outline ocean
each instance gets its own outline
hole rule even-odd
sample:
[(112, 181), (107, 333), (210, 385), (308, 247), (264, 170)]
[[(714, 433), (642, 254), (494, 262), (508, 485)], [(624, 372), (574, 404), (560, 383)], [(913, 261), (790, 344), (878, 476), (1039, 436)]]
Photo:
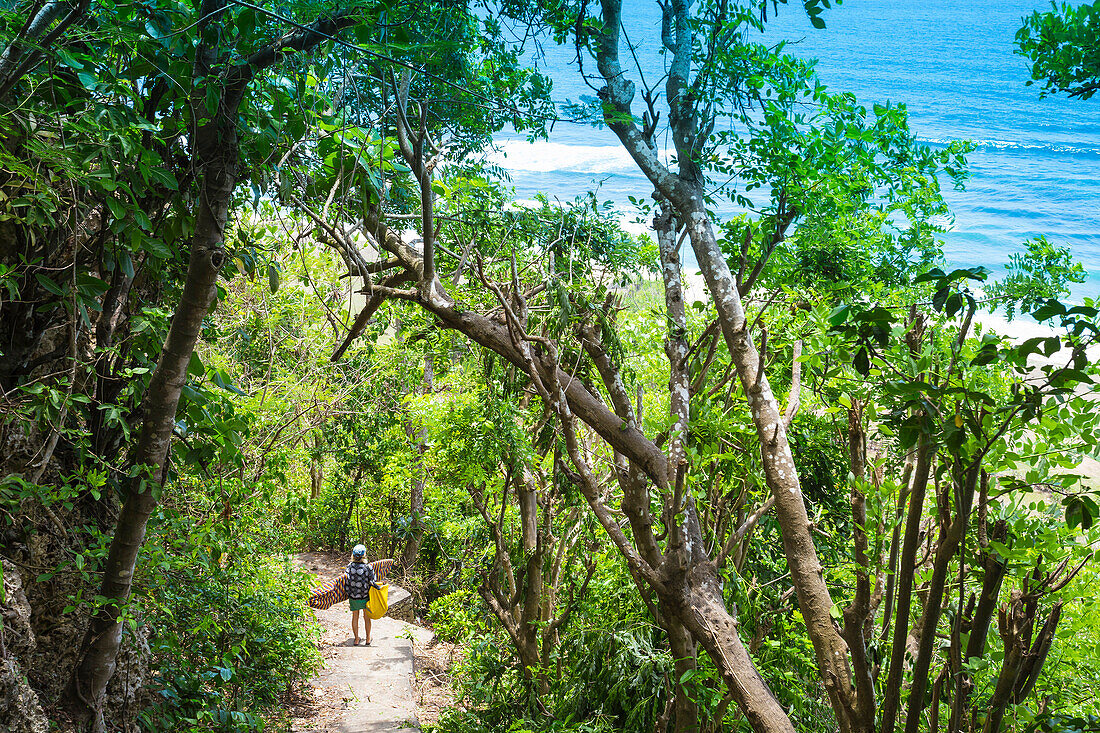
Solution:
[[(788, 53), (818, 61), (818, 74), (829, 90), (853, 92), (863, 105), (888, 101), (907, 104), (912, 131), (924, 143), (935, 146), (954, 139), (971, 140), (977, 147), (969, 156), (971, 176), (964, 191), (944, 190), (955, 220), (943, 237), (945, 255), (952, 266), (984, 265), (1001, 276), (1010, 254), (1022, 250), (1027, 239), (1040, 235), (1068, 247), (1089, 272), (1089, 281), (1074, 289), (1073, 298), (1100, 296), (1100, 95), (1086, 102), (1060, 97), (1040, 98), (1038, 86), (1026, 86), (1029, 75), (1025, 59), (1014, 54), (1014, 37), (1024, 15), (1050, 6), (1036, 0), (926, 0), (912, 3), (893, 0), (850, 0), (825, 12), (826, 30), (813, 29), (797, 1), (780, 8), (761, 40), (771, 43), (786, 39)], [(496, 161), (511, 173), (518, 198), (531, 198), (537, 191), (566, 202), (593, 188), (600, 199), (614, 202), (627, 222), (636, 218), (627, 197), (647, 197), (652, 190), (609, 130), (558, 122), (547, 140), (531, 144), (514, 135), (503, 135)], [(664, 70), (657, 53), (661, 13), (655, 1), (625, 0), (624, 24), (651, 84)], [(554, 79), (555, 100), (577, 99), (594, 95), (573, 64), (574, 50), (547, 43), (530, 56)], [(594, 63), (588, 62), (586, 72), (595, 73)]]

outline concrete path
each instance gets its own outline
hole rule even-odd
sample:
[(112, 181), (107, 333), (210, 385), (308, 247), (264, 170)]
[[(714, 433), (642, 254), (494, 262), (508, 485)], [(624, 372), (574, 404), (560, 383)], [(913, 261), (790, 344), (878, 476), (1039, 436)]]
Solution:
[[(333, 729), (341, 733), (413, 733), (419, 730), (413, 687), (414, 661), (412, 640), (425, 646), (435, 635), (426, 629), (387, 617), (372, 622), (372, 646), (352, 646), (351, 615), (347, 602), (342, 602), (327, 610), (314, 612), (324, 629), (323, 637), (325, 665), (314, 682), (317, 686), (332, 690), (343, 699), (343, 710)], [(391, 609), (408, 601), (408, 591), (391, 584), (388, 589)]]

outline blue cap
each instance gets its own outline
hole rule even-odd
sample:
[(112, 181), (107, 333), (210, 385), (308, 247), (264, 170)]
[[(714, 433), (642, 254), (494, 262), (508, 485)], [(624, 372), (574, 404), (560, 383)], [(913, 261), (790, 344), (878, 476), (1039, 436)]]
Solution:
[(352, 551), (353, 556), (358, 557), (363, 557), (366, 553), (366, 547), (362, 544), (357, 544)]

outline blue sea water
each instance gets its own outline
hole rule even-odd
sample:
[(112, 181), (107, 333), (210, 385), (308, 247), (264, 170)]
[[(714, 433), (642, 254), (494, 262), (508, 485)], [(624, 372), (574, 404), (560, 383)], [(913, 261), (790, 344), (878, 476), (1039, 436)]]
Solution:
[[(787, 52), (817, 61), (820, 78), (831, 90), (853, 92), (864, 105), (888, 100), (907, 104), (912, 128), (920, 140), (936, 146), (953, 139), (969, 139), (978, 146), (969, 157), (971, 177), (964, 191), (945, 191), (954, 216), (954, 226), (943, 236), (948, 262), (958, 266), (983, 265), (1000, 274), (1011, 253), (1021, 250), (1026, 239), (1043, 234), (1056, 243), (1067, 245), (1091, 275), (1074, 293), (1075, 297), (1100, 295), (1100, 97), (1085, 101), (1056, 97), (1041, 99), (1037, 86), (1029, 87), (1026, 60), (1014, 54), (1014, 37), (1024, 15), (1049, 6), (1037, 0), (925, 0), (919, 3), (890, 0), (849, 0), (825, 13), (826, 30), (814, 30), (797, 2), (779, 8), (762, 41), (787, 40)], [(529, 197), (539, 191), (566, 201), (598, 184), (600, 198), (614, 201), (630, 217), (628, 196), (645, 197), (652, 190), (608, 130), (558, 123), (547, 141), (531, 145), (515, 137), (503, 140), (500, 163), (511, 172), (518, 197)], [(626, 28), (650, 84), (664, 72), (658, 53), (660, 10), (652, 0), (624, 0)], [(556, 99), (577, 99), (595, 92), (585, 85), (573, 62), (574, 50), (545, 44), (537, 60), (554, 80)], [(591, 61), (585, 71), (596, 72)]]

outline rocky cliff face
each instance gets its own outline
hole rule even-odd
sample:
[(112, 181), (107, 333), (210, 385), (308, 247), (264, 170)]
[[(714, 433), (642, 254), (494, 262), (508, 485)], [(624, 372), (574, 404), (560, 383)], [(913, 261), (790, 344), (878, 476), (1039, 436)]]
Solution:
[(22, 578), (15, 565), (4, 558), (2, 564), (4, 596), (0, 607), (3, 623), (0, 633), (0, 727), (12, 733), (47, 733), (49, 725), (36, 692), (29, 685), (23, 666), (31, 659), (37, 647), (37, 640), (31, 625), (31, 607), (24, 592)]
[[(16, 423), (0, 423), (0, 443), (3, 447), (0, 475), (4, 481), (4, 503), (0, 508), (0, 548), (4, 593), (0, 601), (0, 731), (15, 733), (47, 733), (51, 721), (64, 727), (68, 688), (88, 619), (88, 606), (79, 606), (77, 599), (93, 597), (96, 574), (80, 572), (73, 562), (77, 554), (87, 552), (90, 541), (89, 529), (110, 532), (114, 510), (110, 500), (95, 501), (86, 493), (48, 505), (40, 501), (64, 482), (70, 449), (62, 444), (41, 472), (36, 470), (44, 437)], [(145, 703), (150, 651), (141, 625), (136, 634), (127, 629), (120, 652), (116, 674), (109, 687), (105, 718), (111, 731), (137, 732), (135, 717)], [(33, 474), (38, 474), (38, 487), (24, 490), (19, 488)]]
[[(19, 565), (3, 558), (4, 594), (0, 608), (3, 624), (0, 633), (0, 731), (7, 733), (48, 733), (50, 720), (60, 724), (66, 720), (65, 698), (87, 620), (87, 610), (64, 612), (82, 581), (77, 573), (60, 571), (51, 578), (37, 581), (40, 575), (29, 562)], [(108, 730), (137, 733), (136, 715), (148, 703), (146, 685), (149, 674), (150, 647), (140, 625), (136, 633), (127, 628), (119, 654), (116, 672), (108, 688), (105, 714)], [(44, 551), (42, 539), (32, 538), (27, 547), (29, 555), (37, 559), (48, 557), (51, 553)]]

